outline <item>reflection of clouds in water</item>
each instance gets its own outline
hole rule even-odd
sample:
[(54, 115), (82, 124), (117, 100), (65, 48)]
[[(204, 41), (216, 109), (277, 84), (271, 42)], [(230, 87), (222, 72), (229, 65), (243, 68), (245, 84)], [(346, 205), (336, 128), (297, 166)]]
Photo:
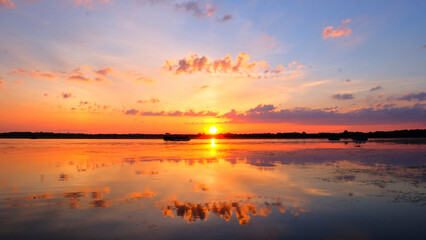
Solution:
[(135, 174), (138, 175), (157, 175), (158, 173), (158, 171), (153, 171), (144, 170), (140, 171), (135, 171)]
[[(180, 217), (189, 223), (195, 222), (198, 220), (203, 221), (207, 221), (209, 214), (212, 214), (220, 217), (228, 222), (229, 222), (234, 214), (238, 220), (240, 225), (244, 225), (248, 223), (252, 216), (258, 216), (267, 217), (273, 210), (275, 208), (282, 213), (288, 213), (297, 216), (303, 213), (310, 212), (306, 208), (298, 207), (299, 201), (291, 198), (274, 198), (258, 197), (258, 199), (248, 198), (245, 200), (223, 201), (215, 201), (203, 203), (198, 203), (186, 202), (182, 203), (177, 200), (173, 200), (170, 204), (163, 204), (164, 201), (157, 202), (157, 207), (159, 207), (163, 213), (163, 217)], [(269, 204), (268, 200), (274, 201)], [(284, 204), (283, 201), (287, 201), (287, 204)]]
[(110, 202), (106, 200), (100, 199), (98, 200), (94, 200), (90, 201), (90, 206), (93, 207), (98, 207), (105, 208), (110, 207)]
[(202, 183), (197, 183), (199, 184), (195, 184), (193, 188), (193, 191), (196, 192), (197, 192), (201, 191), (206, 192), (210, 191), (210, 188), (206, 186), (208, 185)]
[(60, 174), (58, 178), (58, 181), (69, 181), (70, 177), (69, 175), (65, 174)]

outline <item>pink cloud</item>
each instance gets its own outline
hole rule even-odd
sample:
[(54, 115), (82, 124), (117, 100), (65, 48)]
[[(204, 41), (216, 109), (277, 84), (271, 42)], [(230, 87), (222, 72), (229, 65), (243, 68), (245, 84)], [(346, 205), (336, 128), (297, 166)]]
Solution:
[(352, 20), (350, 19), (346, 19), (341, 22), (340, 26), (339, 26), (335, 28), (332, 26), (328, 26), (324, 28), (323, 33), (323, 37), (324, 39), (330, 37), (336, 37), (347, 36), (351, 34), (352, 32), (351, 28), (345, 27), (342, 26), (347, 24)]
[(108, 0), (68, 0), (66, 1), (72, 2), (77, 5), (82, 5), (84, 6), (91, 7), (95, 4), (101, 4), (111, 2)]
[(150, 103), (158, 103), (161, 101), (157, 98), (152, 98), (148, 100), (138, 100), (137, 103), (143, 103), (141, 104)]
[(331, 26), (329, 26), (325, 28), (323, 32), (323, 37), (324, 39), (330, 37), (337, 37), (346, 36), (351, 34), (352, 30), (348, 28), (345, 28), (333, 30), (333, 27)]
[(8, 73), (9, 74), (16, 74), (20, 76), (38, 78), (46, 78), (51, 79), (56, 78), (56, 75), (51, 73), (44, 73), (37, 70), (34, 70), (28, 71), (24, 69), (20, 68), (21, 69), (15, 69)]
[(15, 5), (12, 1), (8, 0), (0, 0), (0, 7), (5, 8), (15, 8)]

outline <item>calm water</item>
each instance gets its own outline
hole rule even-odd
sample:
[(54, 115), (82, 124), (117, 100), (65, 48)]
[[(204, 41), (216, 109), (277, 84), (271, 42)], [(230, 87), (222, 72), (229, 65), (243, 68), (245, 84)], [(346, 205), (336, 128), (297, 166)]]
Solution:
[(1, 139), (0, 144), (0, 239), (357, 239), (426, 239), (426, 140), (372, 140), (359, 146), (351, 143), (316, 140), (194, 140), (189, 142), (169, 143), (158, 140), (16, 140)]

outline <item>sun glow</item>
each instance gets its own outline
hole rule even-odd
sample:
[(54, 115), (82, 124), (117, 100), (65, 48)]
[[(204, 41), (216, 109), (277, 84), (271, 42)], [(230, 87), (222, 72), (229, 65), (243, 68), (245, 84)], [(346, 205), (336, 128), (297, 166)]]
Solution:
[(209, 129), (209, 132), (212, 134), (216, 134), (218, 130), (215, 126), (211, 126)]

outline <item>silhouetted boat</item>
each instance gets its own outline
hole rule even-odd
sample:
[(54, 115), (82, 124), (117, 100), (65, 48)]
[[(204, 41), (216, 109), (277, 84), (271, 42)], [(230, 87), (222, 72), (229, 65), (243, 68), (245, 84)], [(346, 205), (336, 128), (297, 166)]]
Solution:
[(190, 141), (190, 140), (189, 136), (185, 135), (173, 135), (169, 133), (166, 133), (163, 138), (164, 141)]

